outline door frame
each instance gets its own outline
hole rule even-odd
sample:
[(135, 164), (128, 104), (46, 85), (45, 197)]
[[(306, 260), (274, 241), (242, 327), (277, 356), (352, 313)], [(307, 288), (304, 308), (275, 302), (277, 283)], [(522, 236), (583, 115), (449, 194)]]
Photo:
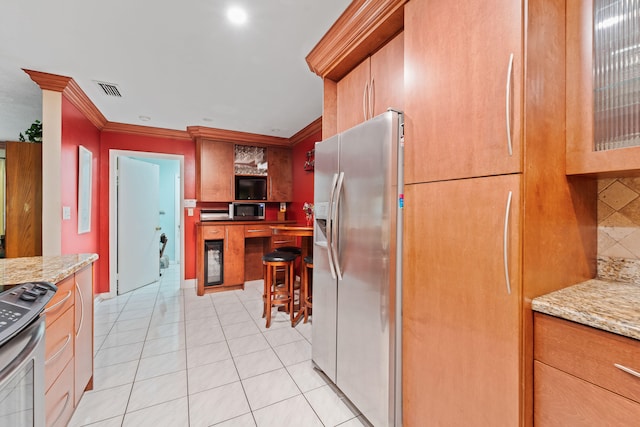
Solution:
[[(117, 249), (118, 245), (117, 234), (117, 221), (118, 217), (117, 210), (117, 160), (118, 156), (145, 158), (179, 160), (181, 181), (179, 201), (180, 201), (180, 224), (184, 224), (184, 155), (112, 149), (109, 149), (109, 154), (109, 291), (103, 295), (107, 298), (111, 298), (117, 296)], [(180, 287), (185, 288), (184, 236), (184, 227), (180, 227)]]

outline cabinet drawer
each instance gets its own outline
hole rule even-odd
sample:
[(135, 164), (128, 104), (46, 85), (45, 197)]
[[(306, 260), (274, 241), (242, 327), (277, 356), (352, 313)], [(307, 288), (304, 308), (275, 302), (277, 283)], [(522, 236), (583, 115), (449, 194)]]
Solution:
[(45, 411), (46, 425), (50, 427), (59, 427), (66, 426), (72, 415), (74, 410), (73, 397), (73, 360), (71, 360), (64, 368), (60, 377), (45, 394)]
[(297, 246), (297, 238), (294, 236), (278, 235), (276, 235), (272, 237), (272, 249), (275, 249), (279, 247), (286, 246)]
[[(74, 324), (74, 310), (68, 310), (53, 323), (45, 329), (45, 390), (49, 389), (69, 361), (73, 358), (74, 335), (73, 322)], [(71, 374), (73, 383), (73, 371)], [(72, 397), (72, 407), (73, 405), (73, 394)]]
[(202, 235), (204, 240), (221, 240), (225, 238), (225, 226), (202, 226)]
[(536, 361), (534, 365), (534, 424), (538, 427), (561, 427), (570, 426), (574, 427), (629, 426), (636, 426), (640, 416), (640, 404), (604, 389), (593, 384)]
[(270, 226), (266, 225), (244, 225), (244, 234), (245, 238), (260, 237), (271, 237), (272, 233)]
[(46, 316), (45, 319), (47, 327), (53, 323), (59, 317), (70, 307), (74, 304), (74, 298), (75, 278), (73, 274), (56, 284), (58, 288), (56, 293), (46, 306), (44, 312)]
[(640, 403), (640, 378), (624, 371), (615, 365), (628, 368), (640, 374), (640, 341), (621, 336), (572, 322), (535, 312), (534, 335), (534, 358), (537, 360)]

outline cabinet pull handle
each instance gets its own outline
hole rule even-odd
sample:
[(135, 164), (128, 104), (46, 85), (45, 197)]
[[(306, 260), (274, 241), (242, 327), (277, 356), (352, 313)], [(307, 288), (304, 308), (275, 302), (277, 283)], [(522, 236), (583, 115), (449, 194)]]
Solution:
[(367, 97), (368, 99), (369, 86), (368, 82), (366, 82), (364, 87), (363, 98), (362, 102), (363, 112), (364, 121), (366, 121), (368, 112), (367, 110), (368, 108), (368, 102)]
[(627, 373), (636, 377), (640, 378), (640, 372), (636, 371), (632, 369), (616, 363), (615, 362), (614, 366), (619, 369)]
[(257, 232), (265, 232), (268, 230), (264, 229), (250, 229), (246, 231), (252, 233)]
[(78, 295), (80, 299), (80, 306), (81, 310), (80, 317), (80, 322), (78, 328), (76, 332), (76, 337), (78, 337), (79, 333), (82, 329), (84, 318), (84, 301), (81, 289), (76, 280), (75, 285)]
[(45, 361), (45, 365), (47, 365), (61, 355), (66, 348), (70, 342), (72, 337), (72, 334), (68, 334), (66, 339), (64, 343), (60, 349), (53, 355), (48, 359)]
[(45, 314), (50, 312), (54, 310), (58, 307), (63, 304), (71, 297), (72, 293), (72, 292), (70, 289), (65, 297), (55, 304), (48, 308), (44, 310), (44, 312)]
[(504, 224), (503, 241), (503, 258), (505, 278), (506, 283), (507, 291), (510, 296), (511, 293), (511, 288), (509, 272), (508, 245), (508, 234), (510, 213), (512, 198), (512, 191), (509, 191), (505, 212)]
[(508, 71), (507, 75), (506, 92), (506, 109), (505, 107), (506, 115), (506, 127), (508, 147), (509, 156), (512, 156), (513, 152), (512, 146), (511, 131), (511, 82), (513, 66), (514, 59), (514, 55), (515, 54), (511, 53), (509, 61)]
[(369, 117), (367, 118), (371, 118), (374, 116), (374, 112), (375, 92), (375, 81), (376, 80), (372, 79), (371, 84), (369, 88)]
[(70, 400), (70, 392), (68, 392), (63, 396), (64, 400), (64, 403), (60, 412), (55, 418), (53, 422), (51, 424), (52, 426), (57, 424), (61, 417), (64, 413), (67, 407)]

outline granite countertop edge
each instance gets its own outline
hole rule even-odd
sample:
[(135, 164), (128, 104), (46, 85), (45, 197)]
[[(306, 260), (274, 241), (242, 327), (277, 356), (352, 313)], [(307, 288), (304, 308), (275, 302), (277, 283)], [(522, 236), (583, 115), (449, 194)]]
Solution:
[(532, 299), (532, 307), (534, 311), (550, 315), (634, 339), (640, 340), (640, 286), (636, 284), (597, 279), (593, 279)]
[(16, 284), (34, 281), (44, 281), (56, 283), (98, 260), (98, 255), (94, 253), (82, 253), (78, 254), (51, 256), (43, 256), (12, 258), (0, 259), (0, 274), (2, 274), (2, 281), (4, 285)]

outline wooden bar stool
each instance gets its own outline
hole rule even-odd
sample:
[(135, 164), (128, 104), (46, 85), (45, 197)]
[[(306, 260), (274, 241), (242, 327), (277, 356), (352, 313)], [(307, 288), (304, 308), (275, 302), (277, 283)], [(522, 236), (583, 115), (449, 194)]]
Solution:
[[(275, 249), (276, 252), (285, 252), (290, 253), (296, 255), (296, 260), (294, 260), (294, 292), (300, 289), (300, 283), (298, 283), (298, 276), (301, 280), (302, 273), (298, 271), (301, 270), (301, 263), (298, 262), (298, 257), (300, 257), (302, 253), (302, 248), (295, 246), (282, 246)], [(298, 300), (298, 310), (302, 310), (302, 302), (301, 291), (299, 291)], [(278, 278), (283, 277), (283, 273), (282, 269), (278, 269)], [(295, 294), (293, 297), (294, 301), (293, 300), (294, 306), (296, 301)]]
[[(270, 328), (272, 307), (277, 306), (284, 306), (290, 317), (290, 319), (293, 323), (294, 314), (293, 305), (294, 267), (295, 255), (287, 252), (272, 252), (262, 256), (264, 275), (263, 310), (263, 318), (266, 317), (266, 327)], [(285, 268), (284, 283), (278, 283), (276, 276), (277, 268)]]
[(308, 256), (303, 259), (302, 272), (302, 291), (303, 299), (301, 303), (304, 307), (304, 323), (307, 323), (309, 312), (312, 308), (312, 287), (313, 283), (312, 279), (313, 265), (313, 256)]

